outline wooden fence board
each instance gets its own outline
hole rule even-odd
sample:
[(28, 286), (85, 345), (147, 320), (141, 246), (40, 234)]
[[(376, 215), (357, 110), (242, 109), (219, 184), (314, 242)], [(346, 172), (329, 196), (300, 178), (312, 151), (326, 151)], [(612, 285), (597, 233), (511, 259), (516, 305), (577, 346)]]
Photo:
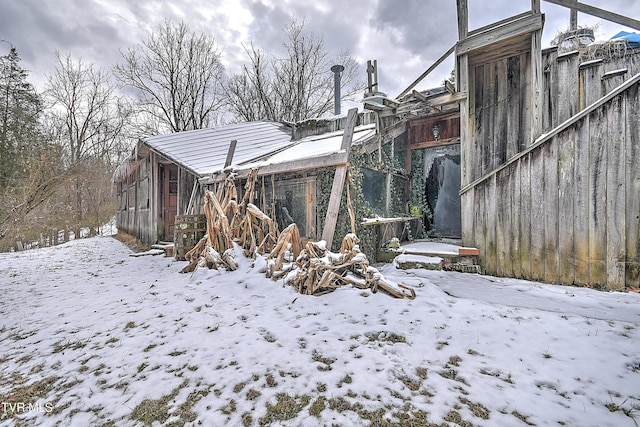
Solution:
[(535, 150), (530, 154), (531, 180), (531, 236), (532, 278), (535, 280), (544, 280), (545, 274), (545, 208), (544, 204), (545, 184), (546, 177), (544, 175), (544, 157), (541, 150)]
[(602, 94), (602, 86), (601, 79), (603, 72), (603, 66), (601, 61), (591, 63), (588, 65), (581, 65), (579, 68), (579, 89), (578, 93), (579, 105), (579, 109), (581, 110), (601, 98)]
[(546, 144), (542, 149), (544, 177), (544, 244), (544, 281), (550, 283), (558, 283), (559, 276), (558, 271), (558, 211), (559, 207), (558, 192), (558, 144)]
[(576, 190), (575, 185), (575, 156), (574, 158), (576, 133), (575, 128), (570, 128), (558, 136), (558, 249), (559, 275), (560, 283), (569, 284), (573, 283), (575, 279), (574, 238), (574, 194)]
[(474, 227), (475, 242), (479, 251), (479, 261), (481, 266), (486, 266), (486, 235), (488, 223), (485, 214), (485, 208), (486, 204), (485, 197), (485, 186), (475, 188), (472, 192), (476, 204), (474, 214), (474, 218), (475, 222)]
[(561, 123), (573, 116), (578, 110), (578, 75), (577, 71), (578, 61), (578, 54), (577, 53), (568, 53), (558, 57), (558, 114), (556, 123)]
[(510, 182), (509, 193), (511, 194), (510, 209), (511, 214), (510, 221), (510, 240), (509, 244), (511, 253), (510, 252), (512, 271), (512, 277), (521, 277), (522, 273), (522, 266), (520, 250), (520, 218), (522, 214), (521, 208), (521, 194), (520, 187), (521, 183), (520, 168), (520, 162), (510, 165), (508, 174), (511, 179)]
[(622, 95), (616, 97), (605, 106), (605, 112), (607, 124), (607, 154), (608, 158), (606, 174), (606, 206), (607, 228), (606, 262), (607, 288), (619, 290), (624, 289), (625, 261), (625, 243), (624, 239), (625, 231), (625, 154), (625, 103)]
[(590, 133), (590, 153), (588, 177), (589, 181), (589, 203), (590, 207), (589, 224), (589, 248), (590, 282), (591, 286), (604, 286), (606, 282), (606, 250), (607, 244), (606, 227), (607, 223), (606, 212), (606, 177), (607, 149), (606, 138), (607, 138), (605, 117), (601, 106), (589, 115)]
[(495, 232), (496, 250), (496, 265), (497, 275), (502, 277), (511, 275), (513, 271), (513, 267), (511, 255), (511, 196), (510, 191), (504, 191), (510, 187), (511, 178), (508, 173), (510, 169), (506, 169), (496, 175), (496, 188), (505, 189), (496, 193), (495, 203), (496, 207), (496, 214), (495, 218), (496, 226)]
[(520, 178), (520, 210), (519, 227), (520, 243), (519, 248), (521, 263), (521, 277), (529, 279), (533, 277), (532, 268), (531, 226), (531, 165), (530, 154), (519, 160)]
[(486, 251), (485, 255), (486, 261), (486, 270), (488, 274), (497, 275), (497, 250), (496, 227), (496, 216), (497, 212), (496, 199), (497, 195), (496, 190), (496, 179), (495, 175), (487, 183), (485, 192), (486, 220), (486, 228), (485, 241)]
[(574, 237), (575, 283), (581, 285), (587, 285), (592, 281), (590, 280), (589, 229), (588, 225), (590, 213), (589, 194), (589, 166), (590, 148), (589, 117), (584, 118), (586, 119), (576, 122), (575, 127), (576, 135), (574, 161), (574, 197), (573, 201), (574, 209), (573, 215)]
[(626, 236), (626, 255), (625, 282), (627, 287), (640, 287), (640, 167), (639, 162), (640, 154), (640, 85), (635, 85), (627, 92), (627, 108), (625, 134), (626, 165), (625, 169), (626, 173), (625, 182), (627, 196), (625, 206)]

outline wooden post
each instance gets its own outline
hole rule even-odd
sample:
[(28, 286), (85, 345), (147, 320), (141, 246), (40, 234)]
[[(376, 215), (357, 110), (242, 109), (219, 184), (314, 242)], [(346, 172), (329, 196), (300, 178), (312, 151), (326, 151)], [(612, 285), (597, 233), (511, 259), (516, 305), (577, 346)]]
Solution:
[(235, 151), (237, 143), (237, 140), (231, 140), (230, 144), (225, 162), (224, 167), (225, 168), (226, 168), (231, 165)]
[(338, 216), (342, 194), (346, 177), (350, 151), (357, 117), (357, 109), (349, 109), (343, 136), (341, 149), (346, 151), (347, 155), (346, 157), (347, 163), (343, 165), (338, 165), (336, 169), (327, 211), (322, 234), (322, 240), (326, 241), (328, 250), (331, 248)]
[(541, 13), (540, 0), (531, 0), (531, 9), (533, 13)]
[[(463, 187), (474, 180), (470, 166), (472, 161), (471, 156), (470, 146), (473, 133), (469, 117), (469, 95), (460, 101), (460, 129), (461, 151), (461, 183)], [(480, 242), (476, 241), (476, 234), (474, 228), (474, 221), (475, 207), (474, 196), (475, 192), (468, 192), (461, 195), (461, 229), (463, 244), (469, 246), (478, 246)], [(469, 77), (468, 54), (456, 55), (456, 80), (457, 92), (470, 93)], [(459, 41), (465, 40), (468, 36), (468, 9), (467, 0), (457, 0), (458, 26)]]

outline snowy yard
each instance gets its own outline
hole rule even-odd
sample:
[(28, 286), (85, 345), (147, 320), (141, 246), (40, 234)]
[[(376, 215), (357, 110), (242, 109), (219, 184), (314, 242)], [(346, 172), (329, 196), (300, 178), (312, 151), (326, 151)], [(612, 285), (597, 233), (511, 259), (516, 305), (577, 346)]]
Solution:
[(418, 298), (398, 300), (386, 295), (345, 287), (322, 297), (303, 296), (258, 272), (248, 259), (239, 257), (240, 268), (232, 273), (199, 268), (193, 275), (177, 273), (186, 263), (159, 256), (131, 257), (128, 247), (111, 237), (96, 237), (46, 249), (0, 255), (0, 425), (122, 426), (151, 424), (221, 426), (285, 425), (470, 426), (637, 426), (640, 422), (640, 294), (613, 293), (442, 271), (400, 270), (389, 264), (380, 268), (387, 278), (415, 287)]

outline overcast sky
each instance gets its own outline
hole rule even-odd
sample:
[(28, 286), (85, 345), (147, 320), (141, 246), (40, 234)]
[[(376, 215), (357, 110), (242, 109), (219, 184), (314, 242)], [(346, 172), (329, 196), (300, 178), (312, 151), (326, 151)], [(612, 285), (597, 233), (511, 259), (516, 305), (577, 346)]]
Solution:
[[(120, 51), (141, 41), (151, 29), (167, 18), (177, 21), (184, 20), (192, 30), (208, 32), (213, 35), (220, 48), (224, 65), (231, 74), (247, 59), (241, 45), (251, 41), (268, 52), (278, 53), (284, 38), (283, 29), (292, 16), (306, 21), (308, 30), (322, 36), (329, 51), (334, 54), (346, 49), (362, 64), (363, 80), (367, 60), (378, 60), (380, 90), (394, 98), (455, 43), (457, 39), (456, 0), (320, 0), (310, 1), (276, 0), (0, 0), (0, 38), (14, 45), (30, 73), (30, 81), (40, 89), (45, 76), (55, 64), (55, 51), (69, 54), (108, 69), (121, 60)], [(530, 9), (530, 0), (469, 0), (470, 30)], [(568, 28), (569, 10), (542, 1), (542, 10), (546, 17), (543, 46), (547, 46), (559, 30)], [(589, 4), (640, 19), (640, 0), (584, 0)], [(601, 19), (579, 14), (579, 25), (599, 25), (595, 36), (605, 40), (624, 28)], [(417, 88), (422, 89), (439, 85), (454, 67), (451, 58)], [(10, 44), (1, 42), (0, 55), (7, 52)]]

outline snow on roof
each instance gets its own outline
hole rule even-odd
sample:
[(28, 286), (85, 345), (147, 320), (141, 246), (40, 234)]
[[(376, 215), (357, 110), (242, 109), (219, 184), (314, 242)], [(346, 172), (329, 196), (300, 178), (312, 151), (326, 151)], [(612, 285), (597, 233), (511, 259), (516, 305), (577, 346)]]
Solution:
[[(340, 152), (344, 130), (340, 130), (319, 135), (308, 136), (301, 139), (289, 147), (275, 153), (271, 155), (263, 156), (260, 160), (244, 164), (239, 169), (251, 169), (268, 165), (280, 164), (310, 158), (316, 158), (326, 156)], [(356, 127), (353, 134), (352, 144), (357, 144), (375, 135), (375, 123)], [(237, 164), (241, 163), (233, 161)]]
[(233, 163), (242, 163), (281, 149), (292, 143), (290, 129), (284, 125), (272, 122), (248, 122), (192, 131), (188, 131), (150, 137), (146, 139), (145, 143), (157, 152), (180, 165), (189, 169), (199, 176), (204, 176), (223, 167), (231, 141), (236, 139), (237, 143), (233, 159)]

